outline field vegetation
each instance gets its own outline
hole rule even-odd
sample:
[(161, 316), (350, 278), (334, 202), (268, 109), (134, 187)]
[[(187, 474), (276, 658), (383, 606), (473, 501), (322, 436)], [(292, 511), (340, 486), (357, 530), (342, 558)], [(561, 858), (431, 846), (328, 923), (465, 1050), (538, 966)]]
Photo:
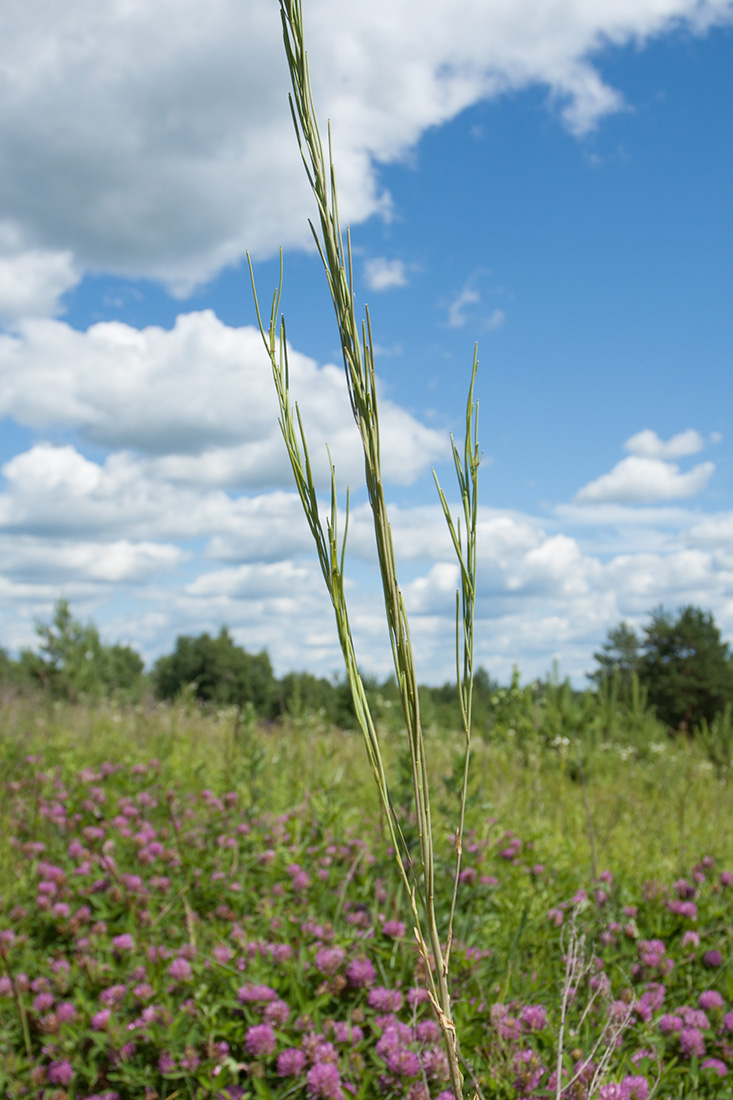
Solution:
[[(195, 701), (78, 704), (6, 689), (2, 710), (2, 850), (0, 854), (0, 1091), (9, 1097), (146, 1100), (180, 1097), (403, 1097), (418, 1100), (451, 1096), (441, 1035), (425, 995), (425, 973), (406, 916), (404, 888), (386, 848), (384, 819), (358, 733), (330, 726), (318, 712), (268, 722), (246, 708)], [(606, 689), (580, 698), (564, 684), (522, 688), (517, 684), (493, 693), (491, 723), (476, 736), (452, 963), (452, 995), (467, 1085), (484, 1097), (732, 1097), (729, 1070), (733, 1065), (733, 850), (731, 789), (726, 766), (715, 767), (702, 740), (670, 736), (648, 711), (635, 712)], [(436, 724), (425, 729), (434, 785), (437, 910), (443, 917), (452, 893), (452, 806), (462, 766), (462, 733)], [(385, 699), (379, 712), (389, 776), (408, 844), (415, 845), (409, 765)]]

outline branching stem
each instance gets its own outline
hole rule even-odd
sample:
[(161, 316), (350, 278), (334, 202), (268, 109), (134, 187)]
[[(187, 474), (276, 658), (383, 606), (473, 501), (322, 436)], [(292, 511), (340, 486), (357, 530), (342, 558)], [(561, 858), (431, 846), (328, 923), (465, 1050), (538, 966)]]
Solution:
[(363, 447), (366, 491), (372, 514), (390, 643), (410, 753), (415, 814), (419, 843), (419, 866), (413, 861), (390, 795), (378, 733), (358, 668), (344, 590), (344, 565), (349, 513), (348, 493), (343, 539), (339, 538), (335, 471), (329, 455), (331, 474), (330, 516), (323, 525), (303, 426), (297, 404), (291, 404), (286, 330), (280, 311), (283, 263), (267, 326), (262, 319), (250, 264), (258, 321), (271, 366), (279, 404), (280, 426), (300, 497), (335, 614), (337, 630), (357, 718), (382, 805), (398, 868), (408, 893), (417, 944), (427, 968), (429, 997), (444, 1035), (452, 1086), (457, 1100), (463, 1097), (463, 1078), (449, 985), (449, 962), (460, 872), (470, 756), (473, 677), (473, 623), (475, 602), (478, 445), (476, 440), (478, 413), (473, 394), (478, 362), (475, 358), (466, 414), (466, 437), (462, 456), (451, 439), (464, 519), (455, 524), (446, 498), (436, 479), (440, 500), (460, 567), (460, 583), (456, 606), (456, 664), (465, 748), (462, 791), (455, 835), (456, 859), (448, 927), (440, 931), (435, 913), (435, 863), (428, 773), (413, 652), (405, 606), (399, 583), (382, 476), (377, 390), (371, 322), (368, 309), (359, 324), (356, 314), (351, 241), (348, 229), (345, 243), (340, 226), (330, 127), (328, 131), (328, 159), (323, 152), (311, 90), (300, 0), (280, 0), (284, 42), (291, 81), (290, 107), (303, 163), (318, 208), (318, 226), (310, 225), (324, 267), (338, 327), (350, 404)]

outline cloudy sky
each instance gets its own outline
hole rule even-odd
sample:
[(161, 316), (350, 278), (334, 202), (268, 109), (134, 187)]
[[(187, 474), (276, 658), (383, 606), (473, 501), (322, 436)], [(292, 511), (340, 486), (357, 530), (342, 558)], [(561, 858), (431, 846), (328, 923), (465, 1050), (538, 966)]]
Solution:
[[(359, 303), (370, 305), (382, 402), (384, 470), (421, 680), (436, 683), (452, 676), (455, 567), (432, 482), (433, 466), (451, 497), (448, 433), (461, 435), (474, 343), (479, 343), (481, 490), (477, 655), (493, 677), (506, 680), (516, 662), (524, 679), (545, 674), (553, 661), (579, 684), (608, 628), (623, 618), (641, 625), (651, 608), (692, 603), (712, 610), (727, 639), (733, 638), (733, 307), (733, 1), (715, 0), (303, 0), (314, 91), (321, 121), (332, 120), (342, 219), (352, 226)], [(282, 245), (293, 392), (300, 403), (321, 485), (330, 443), (341, 490), (351, 484), (354, 503), (348, 568), (353, 620), (362, 667), (382, 677), (390, 670), (359, 458), (326, 288), (306, 223), (314, 213), (292, 131), (276, 0), (21, 0), (9, 0), (0, 15), (0, 644), (12, 652), (35, 641), (34, 627), (63, 595), (79, 618), (96, 620), (106, 640), (133, 643), (149, 661), (173, 648), (176, 636), (228, 627), (247, 649), (268, 649), (277, 673), (303, 668), (328, 676), (341, 670), (335, 630), (279, 435), (273, 389), (257, 330), (244, 252), (252, 253), (261, 298), (270, 301)]]

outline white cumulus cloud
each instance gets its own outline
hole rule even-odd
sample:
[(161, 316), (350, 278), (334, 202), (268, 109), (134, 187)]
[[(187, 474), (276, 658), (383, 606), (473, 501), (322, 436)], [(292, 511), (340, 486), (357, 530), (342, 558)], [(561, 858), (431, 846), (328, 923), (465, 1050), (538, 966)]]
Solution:
[(697, 453), (705, 448), (705, 441), (698, 431), (689, 428), (664, 442), (657, 433), (649, 429), (645, 429), (631, 437), (624, 443), (624, 449), (633, 455), (649, 458), (668, 460), (684, 457)]
[[(125, 637), (150, 657), (169, 649), (176, 634), (217, 630), (225, 621), (238, 641), (254, 651), (267, 646), (279, 672), (298, 667), (329, 676), (341, 668), (333, 617), (297, 495), (292, 490), (231, 495), (219, 487), (171, 480), (161, 472), (160, 456), (116, 452), (99, 462), (68, 444), (37, 444), (4, 464), (0, 503), (0, 624), (6, 624), (6, 644), (31, 644), (33, 617), (44, 617), (60, 593), (68, 596), (77, 615), (95, 617), (106, 607), (105, 637)], [(730, 513), (707, 516), (661, 508), (662, 523), (655, 529), (656, 509), (642, 509), (645, 529), (635, 528), (633, 539), (623, 536), (630, 508), (597, 513), (602, 538), (587, 523), (576, 538), (572, 525), (584, 509), (580, 507), (544, 524), (530, 516), (481, 506), (478, 517), (479, 539), (476, 657), (493, 675), (506, 680), (518, 659), (524, 677), (546, 675), (553, 657), (562, 654), (561, 671), (582, 680), (607, 629), (624, 617), (637, 621), (658, 603), (711, 607), (725, 631), (733, 630), (733, 561)], [(439, 504), (403, 504), (391, 509), (392, 531), (421, 679), (434, 681), (452, 677), (455, 593), (459, 574)], [(365, 504), (353, 508), (347, 563), (350, 605), (362, 664), (379, 676), (389, 673), (389, 650), (374, 563), (372, 520)], [(114, 613), (111, 597), (121, 591), (136, 610), (135, 615)], [(618, 542), (609, 547), (605, 531), (610, 520), (620, 525)]]
[(391, 260), (378, 256), (367, 261), (365, 265), (365, 278), (367, 286), (377, 292), (397, 287), (407, 286), (408, 282), (407, 271), (405, 263), (397, 258)]
[(468, 312), (469, 308), (479, 304), (481, 300), (481, 295), (472, 285), (466, 285), (451, 302), (448, 309), (448, 325), (452, 328), (461, 328), (465, 326), (468, 320)]
[[(277, 405), (270, 367), (258, 331), (252, 327), (232, 328), (222, 323), (211, 311), (180, 315), (171, 331), (155, 327), (139, 330), (120, 322), (99, 323), (82, 333), (57, 320), (28, 320), (18, 333), (0, 335), (0, 413), (37, 430), (60, 426), (77, 432), (82, 440), (109, 449), (136, 451), (155, 457), (159, 477), (191, 484), (256, 488), (291, 484), (291, 475), (278, 424)], [(362, 475), (363, 459), (341, 366), (319, 365), (293, 348), (289, 354), (292, 396), (301, 409), (315, 471), (320, 478), (328, 474), (326, 443), (330, 445), (340, 480), (356, 481)], [(448, 452), (447, 436), (426, 426), (387, 398), (380, 404), (385, 478), (407, 485)], [(55, 465), (60, 468), (63, 457), (56, 455)]]
[[(46, 264), (45, 276), (23, 276), (58, 287), (67, 276), (60, 259), (54, 276), (50, 258), (71, 255), (79, 269), (161, 278), (181, 294), (249, 251), (262, 257), (282, 246), (309, 244), (305, 215), (313, 210), (293, 137), (286, 96), (288, 84), (277, 6), (270, 0), (175, 1), (18, 0), (0, 11), (0, 147), (0, 207)], [(681, 26), (698, 31), (733, 19), (731, 0), (455, 0), (422, 0), (416, 22), (414, 0), (373, 0), (368, 4), (345, 4), (338, 0), (310, 0), (305, 15), (315, 97), (322, 120), (332, 119), (343, 221), (354, 224), (391, 207), (379, 181), (379, 165), (405, 157), (429, 128), (442, 124), (476, 101), (537, 84), (549, 89), (548, 102), (574, 133), (582, 134), (624, 104), (623, 92), (606, 83), (594, 57), (609, 45), (642, 44)], [(27, 295), (35, 313), (43, 296), (38, 288)]]
[(577, 504), (622, 503), (644, 503), (659, 502), (694, 497), (706, 487), (715, 469), (715, 464), (711, 462), (700, 463), (687, 472), (682, 473), (677, 465), (654, 458), (632, 455), (617, 464), (610, 472), (591, 482), (578, 491), (574, 499)]
[(122, 584), (144, 584), (156, 575), (173, 572), (187, 556), (181, 548), (171, 544), (120, 539), (107, 542), (49, 539), (22, 536), (1, 539), (4, 575), (15, 580), (46, 585), (66, 585), (71, 581), (102, 583), (112, 587)]
[(36, 250), (9, 256), (0, 256), (0, 320), (11, 326), (21, 318), (55, 315), (59, 310), (59, 298), (78, 282), (79, 276), (74, 264), (71, 252), (55, 252)]

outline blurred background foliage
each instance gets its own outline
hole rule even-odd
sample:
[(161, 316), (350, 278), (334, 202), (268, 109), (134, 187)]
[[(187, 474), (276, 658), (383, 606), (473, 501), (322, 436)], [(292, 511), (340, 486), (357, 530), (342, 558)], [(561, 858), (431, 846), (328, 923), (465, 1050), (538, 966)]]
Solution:
[[(690, 605), (673, 614), (660, 607), (651, 612), (641, 635), (624, 621), (609, 631), (584, 690), (577, 690), (553, 668), (545, 680), (522, 684), (517, 667), (508, 686), (495, 683), (483, 667), (476, 671), (474, 694), (474, 729), (487, 740), (510, 743), (526, 759), (540, 746), (568, 756), (568, 768), (582, 770), (593, 751), (611, 743), (633, 754), (649, 755), (653, 746), (673, 736), (696, 740), (719, 777), (729, 772), (733, 750), (733, 659), (710, 613)], [(13, 657), (0, 648), (0, 681), (6, 692), (74, 703), (179, 701), (203, 710), (232, 707), (241, 726), (251, 721), (282, 723), (317, 719), (321, 724), (349, 730), (357, 728), (348, 685), (344, 678), (319, 678), (307, 672), (291, 672), (277, 679), (266, 651), (251, 654), (236, 643), (225, 625), (217, 635), (179, 636), (171, 653), (160, 657), (148, 671), (140, 655), (127, 645), (104, 643), (94, 622), (83, 623), (74, 617), (67, 601), (59, 599), (50, 622), (37, 623), (38, 645)], [(423, 726), (453, 732), (461, 724), (456, 684), (420, 687)], [(384, 732), (401, 727), (401, 711), (395, 678), (382, 681), (364, 677), (374, 714)]]

